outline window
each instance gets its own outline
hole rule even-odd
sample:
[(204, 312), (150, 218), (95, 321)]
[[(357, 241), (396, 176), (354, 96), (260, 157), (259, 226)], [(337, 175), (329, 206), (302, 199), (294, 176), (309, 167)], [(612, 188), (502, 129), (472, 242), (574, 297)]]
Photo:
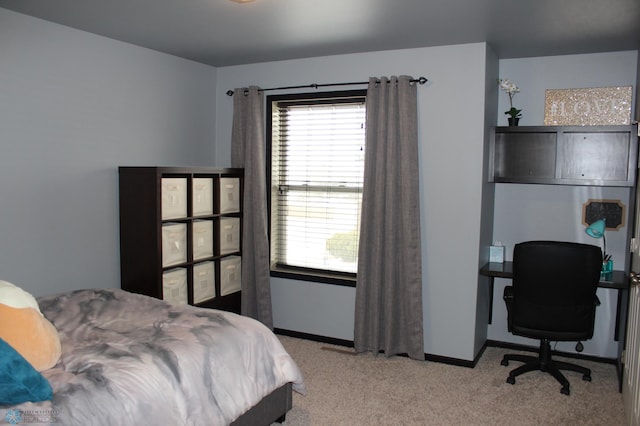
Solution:
[(354, 285), (356, 274), (364, 166), (365, 132), (365, 90), (357, 91), (267, 96), (268, 132), (270, 151), (270, 209), (271, 265), (272, 275), (315, 281)]

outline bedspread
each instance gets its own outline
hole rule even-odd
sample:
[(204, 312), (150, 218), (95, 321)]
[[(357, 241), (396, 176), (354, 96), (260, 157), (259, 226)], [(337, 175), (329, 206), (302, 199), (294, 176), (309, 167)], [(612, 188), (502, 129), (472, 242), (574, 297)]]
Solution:
[(30, 417), (38, 424), (77, 425), (227, 425), (271, 392), (287, 382), (293, 382), (294, 390), (304, 393), (305, 387), (300, 371), (272, 332), (255, 320), (228, 312), (166, 303), (160, 300), (115, 289), (77, 291), (39, 298), (40, 311), (57, 327), (63, 348), (61, 360), (55, 367), (42, 373), (52, 385), (54, 396), (52, 401), (22, 404), (18, 407), (24, 414), (23, 425)]

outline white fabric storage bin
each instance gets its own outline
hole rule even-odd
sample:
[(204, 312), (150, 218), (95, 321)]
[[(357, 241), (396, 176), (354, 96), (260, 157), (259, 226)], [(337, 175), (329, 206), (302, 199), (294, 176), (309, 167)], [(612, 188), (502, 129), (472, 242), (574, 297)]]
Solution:
[(162, 178), (161, 187), (161, 216), (162, 220), (181, 218), (187, 217), (187, 178)]
[(193, 230), (192, 228), (193, 236), (193, 259), (197, 260), (213, 256), (213, 221), (209, 220), (197, 220), (193, 222)]
[(181, 304), (188, 304), (187, 287), (187, 272), (185, 268), (176, 268), (171, 270), (170, 270), (163, 273), (163, 300), (164, 300), (170, 303)]
[(186, 233), (187, 225), (179, 223), (172, 223), (162, 225), (162, 265), (165, 267), (183, 263), (187, 261)]
[(240, 178), (220, 178), (220, 209), (219, 213), (223, 213), (240, 212)]
[(220, 289), (221, 297), (241, 290), (241, 256), (230, 256), (220, 260)]
[(238, 218), (224, 217), (219, 219), (220, 254), (222, 255), (239, 251), (240, 249), (240, 219)]
[(193, 216), (212, 215), (213, 213), (213, 178), (194, 178), (192, 182), (192, 208)]
[(193, 286), (193, 300), (194, 304), (200, 303), (210, 299), (215, 298), (216, 294), (215, 289), (215, 269), (214, 262), (210, 261), (194, 264), (193, 271), (193, 276), (192, 280)]

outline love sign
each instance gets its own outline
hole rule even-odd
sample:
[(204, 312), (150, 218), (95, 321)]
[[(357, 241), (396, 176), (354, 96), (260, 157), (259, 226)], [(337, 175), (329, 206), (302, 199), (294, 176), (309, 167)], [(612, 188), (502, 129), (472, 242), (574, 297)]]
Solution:
[(574, 125), (578, 126), (591, 125), (630, 125), (631, 114), (632, 86), (619, 87), (584, 88), (570, 89), (549, 89), (545, 91), (545, 112), (544, 125), (551, 126), (569, 126)]

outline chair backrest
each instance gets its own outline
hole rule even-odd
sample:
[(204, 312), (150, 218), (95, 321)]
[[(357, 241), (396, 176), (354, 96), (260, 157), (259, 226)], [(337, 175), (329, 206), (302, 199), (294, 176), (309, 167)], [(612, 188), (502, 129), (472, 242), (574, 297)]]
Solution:
[(602, 266), (602, 252), (598, 246), (576, 243), (552, 241), (529, 241), (515, 245), (513, 256), (513, 298), (511, 310), (509, 315), (510, 329), (513, 333), (535, 338), (547, 338), (551, 340), (580, 340), (592, 337), (595, 317), (596, 293)]

